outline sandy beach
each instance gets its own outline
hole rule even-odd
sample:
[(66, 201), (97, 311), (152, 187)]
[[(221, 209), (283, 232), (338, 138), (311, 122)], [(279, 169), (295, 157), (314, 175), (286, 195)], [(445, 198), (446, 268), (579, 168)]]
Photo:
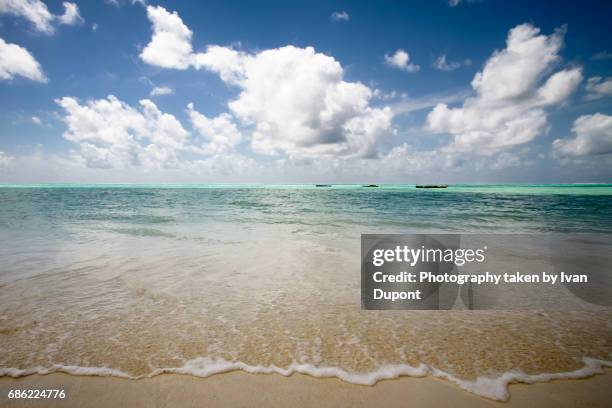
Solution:
[[(187, 375), (165, 374), (141, 380), (130, 380), (108, 377), (73, 376), (61, 373), (14, 378), (0, 377), (0, 405), (4, 407), (171, 407), (243, 407), (256, 406), (279, 407), (349, 407), (374, 406), (397, 407), (438, 407), (442, 406), (465, 407), (607, 407), (612, 399), (612, 377), (608, 369), (606, 374), (579, 380), (562, 380), (529, 385), (515, 384), (510, 386), (511, 399), (507, 402), (497, 402), (468, 393), (446, 381), (429, 377), (422, 378), (404, 377), (380, 382), (374, 386), (358, 386), (335, 379), (319, 379), (300, 374), (284, 377), (279, 375), (251, 374), (238, 371), (202, 378)], [(7, 400), (7, 394), (10, 389), (64, 389), (68, 397), (64, 400)]]

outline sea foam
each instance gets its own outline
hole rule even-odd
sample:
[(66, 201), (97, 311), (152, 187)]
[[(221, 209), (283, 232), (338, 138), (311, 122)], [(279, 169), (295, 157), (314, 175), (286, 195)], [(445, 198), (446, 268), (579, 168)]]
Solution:
[(0, 368), (0, 376), (18, 377), (36, 374), (44, 375), (59, 372), (75, 375), (114, 377), (133, 379), (150, 378), (164, 373), (185, 374), (203, 377), (239, 370), (255, 374), (279, 374), (286, 377), (296, 373), (308, 375), (318, 378), (335, 378), (354, 384), (371, 386), (382, 380), (394, 379), (402, 376), (423, 377), (429, 375), (445, 379), (455, 384), (464, 390), (492, 400), (506, 401), (510, 398), (509, 385), (513, 383), (523, 383), (530, 384), (561, 379), (575, 379), (589, 377), (596, 374), (605, 374), (604, 367), (612, 367), (612, 361), (583, 357), (584, 366), (571, 372), (528, 374), (518, 370), (506, 372), (498, 376), (485, 376), (472, 380), (464, 380), (424, 363), (416, 367), (402, 364), (384, 365), (374, 371), (363, 373), (352, 373), (338, 367), (319, 367), (308, 364), (294, 363), (285, 368), (275, 366), (249, 365), (242, 362), (233, 362), (222, 359), (199, 357), (185, 363), (182, 367), (166, 368), (159, 368), (147, 375), (135, 377), (119, 370), (106, 367), (85, 367), (57, 364), (47, 368), (40, 366), (26, 369), (10, 368)]

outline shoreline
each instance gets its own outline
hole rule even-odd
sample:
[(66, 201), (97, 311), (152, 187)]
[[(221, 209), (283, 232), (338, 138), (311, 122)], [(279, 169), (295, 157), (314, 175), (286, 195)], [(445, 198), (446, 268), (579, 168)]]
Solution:
[(473, 380), (463, 380), (439, 369), (423, 364), (415, 367), (407, 365), (387, 365), (374, 372), (354, 374), (336, 367), (315, 367), (308, 364), (300, 364), (294, 363), (285, 368), (274, 366), (253, 366), (240, 362), (231, 362), (220, 359), (198, 358), (189, 361), (181, 367), (155, 369), (151, 374), (135, 377), (119, 370), (106, 367), (89, 367), (57, 365), (48, 368), (38, 367), (27, 369), (8, 368), (0, 369), (0, 379), (5, 378), (17, 379), (32, 376), (47, 376), (57, 374), (64, 374), (77, 377), (103, 377), (137, 381), (149, 379), (164, 375), (183, 375), (204, 378), (214, 377), (215, 375), (236, 372), (251, 374), (278, 375), (284, 377), (300, 375), (318, 379), (335, 379), (347, 384), (359, 386), (374, 386), (383, 381), (394, 380), (402, 378), (433, 378), (447, 382), (470, 394), (496, 402), (507, 402), (511, 397), (509, 386), (516, 384), (531, 384), (544, 383), (557, 380), (574, 380), (587, 379), (597, 375), (608, 373), (612, 366), (611, 361), (584, 357), (583, 366), (572, 371), (550, 373), (528, 374), (518, 371), (508, 371), (496, 377), (479, 377)]
[[(113, 377), (72, 375), (58, 372), (44, 375), (36, 374), (16, 378), (0, 377), (0, 405), (8, 407), (49, 406), (56, 407), (101, 407), (105, 406), (146, 407), (257, 406), (281, 407), (290, 406), (302, 407), (317, 406), (351, 407), (356, 406), (373, 406), (403, 407), (412, 405), (422, 407), (451, 405), (457, 407), (516, 407), (521, 406), (558, 407), (588, 406), (593, 407), (606, 407), (612, 399), (612, 369), (606, 368), (604, 374), (596, 374), (587, 378), (555, 380), (533, 384), (510, 383), (510, 399), (504, 403), (475, 395), (446, 380), (430, 376), (424, 377), (412, 377), (404, 376), (395, 379), (383, 380), (372, 386), (351, 384), (335, 378), (316, 378), (305, 374), (295, 373), (287, 377), (277, 374), (253, 374), (242, 371), (234, 371), (203, 378), (185, 374), (161, 374), (154, 377), (135, 380)], [(8, 392), (12, 389), (64, 389), (68, 397), (63, 400), (41, 400), (7, 399)]]

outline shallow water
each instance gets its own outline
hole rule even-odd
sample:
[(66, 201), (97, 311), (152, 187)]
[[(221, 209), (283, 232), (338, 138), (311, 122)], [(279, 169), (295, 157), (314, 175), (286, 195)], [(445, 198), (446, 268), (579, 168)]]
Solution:
[[(0, 373), (10, 376), (71, 366), (136, 377), (174, 369), (202, 375), (233, 368), (265, 371), (291, 368), (316, 375), (336, 375), (348, 381), (367, 383), (398, 374), (442, 373), (474, 392), (502, 399), (501, 375), (532, 376), (544, 373), (569, 373), (584, 367), (584, 358), (612, 361), (612, 313), (608, 311), (553, 312), (537, 311), (394, 311), (380, 312), (360, 310), (359, 234), (364, 233), (457, 232), (516, 233), (563, 232), (612, 233), (612, 186), (457, 186), (442, 190), (423, 190), (405, 186), (315, 188), (311, 186), (6, 186), (0, 187), (0, 361)], [(474, 382), (485, 377), (500, 379), (490, 383)]]

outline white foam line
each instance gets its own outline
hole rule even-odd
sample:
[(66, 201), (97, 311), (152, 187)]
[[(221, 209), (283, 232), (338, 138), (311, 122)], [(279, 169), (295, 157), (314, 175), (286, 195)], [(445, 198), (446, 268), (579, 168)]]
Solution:
[(593, 358), (583, 358), (584, 366), (576, 371), (556, 373), (545, 373), (530, 375), (520, 371), (510, 371), (496, 377), (480, 377), (472, 381), (463, 380), (443, 371), (424, 364), (414, 367), (407, 365), (386, 365), (373, 372), (365, 373), (350, 373), (338, 367), (317, 367), (312, 365), (295, 363), (286, 368), (274, 366), (253, 366), (240, 362), (233, 362), (205, 357), (200, 357), (189, 361), (182, 367), (157, 369), (148, 375), (135, 377), (115, 369), (103, 367), (90, 367), (68, 366), (56, 364), (49, 368), (37, 367), (27, 369), (7, 368), (0, 369), (0, 376), (18, 377), (36, 374), (44, 375), (56, 372), (61, 372), (74, 375), (109, 376), (132, 379), (149, 378), (165, 373), (186, 374), (201, 377), (208, 377), (216, 374), (240, 370), (250, 373), (263, 373), (268, 374), (275, 373), (285, 376), (289, 376), (295, 373), (300, 373), (319, 378), (326, 378), (335, 377), (347, 382), (360, 385), (373, 385), (382, 380), (398, 378), (402, 376), (423, 377), (430, 375), (448, 380), (456, 384), (462, 389), (480, 396), (499, 401), (507, 401), (510, 397), (508, 386), (513, 383), (525, 383), (529, 384), (560, 379), (576, 379), (604, 373), (604, 367), (612, 367), (612, 362)]
[(6, 376), (15, 378), (34, 374), (45, 375), (58, 372), (61, 372), (73, 375), (111, 377), (117, 377), (133, 379), (136, 378), (119, 370), (105, 367), (86, 367), (67, 365), (56, 364), (48, 368), (40, 366), (25, 369), (11, 368), (0, 368), (0, 377)]
[(446, 379), (457, 384), (460, 388), (478, 395), (495, 400), (503, 401), (507, 401), (510, 396), (508, 386), (513, 383), (522, 383), (531, 384), (539, 382), (545, 382), (553, 380), (586, 378), (598, 374), (605, 374), (604, 367), (612, 367), (612, 362), (608, 361), (590, 358), (583, 358), (584, 366), (576, 370), (570, 372), (548, 373), (543, 373), (530, 375), (518, 370), (506, 372), (497, 377), (480, 377), (473, 381), (462, 380), (440, 370), (432, 368), (432, 375)]
[(308, 364), (292, 363), (289, 367), (285, 368), (274, 366), (251, 366), (241, 362), (231, 362), (221, 359), (214, 359), (201, 357), (188, 361), (183, 367), (158, 369), (153, 372), (152, 376), (164, 373), (190, 374), (202, 377), (207, 377), (219, 373), (240, 370), (250, 373), (263, 373), (267, 374), (276, 373), (285, 376), (289, 376), (295, 373), (299, 373), (321, 378), (336, 377), (347, 382), (362, 385), (373, 385), (384, 379), (392, 379), (401, 376), (425, 377), (430, 371), (426, 365), (422, 364), (418, 367), (414, 367), (406, 365), (388, 365), (370, 373), (350, 373), (340, 368), (334, 367), (318, 367)]

